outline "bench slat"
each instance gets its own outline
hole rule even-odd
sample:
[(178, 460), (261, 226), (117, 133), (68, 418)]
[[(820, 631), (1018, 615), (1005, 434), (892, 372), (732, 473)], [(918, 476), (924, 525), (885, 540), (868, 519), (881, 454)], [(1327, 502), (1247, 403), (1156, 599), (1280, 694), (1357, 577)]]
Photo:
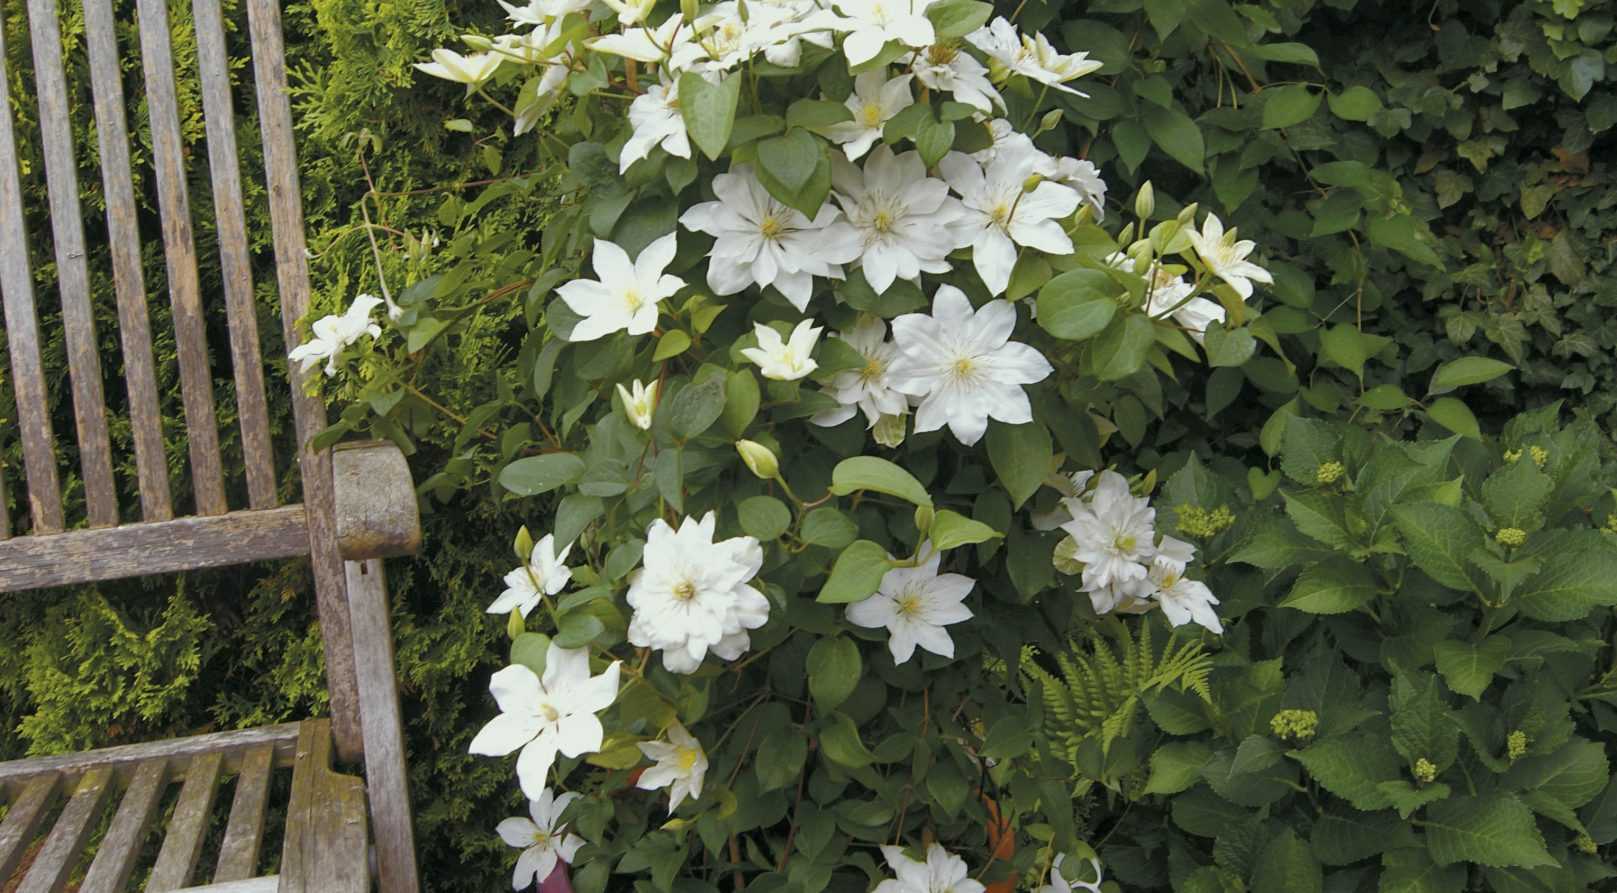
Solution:
[(211, 379), (176, 97), (168, 16), (164, 0), (138, 0), (138, 12), (142, 63), (145, 81), (168, 276), (197, 514), (216, 515), (227, 512)]
[(332, 744), (329, 720), (310, 720), (301, 724), (280, 869), (282, 893), (365, 893), (371, 889), (366, 841), (367, 837), (364, 789), (359, 779), (333, 772), (330, 767)]
[(105, 767), (92, 770), (83, 776), (16, 893), (59, 893), (79, 859), (81, 849), (113, 785), (112, 771)]
[(192, 5), (219, 247), (249, 498), (251, 508), (266, 508), (276, 506), (275, 465), (271, 444), (256, 312), (250, 266), (224, 29), (218, 0), (193, 0)]
[(245, 753), (237, 780), (232, 807), (214, 878), (214, 884), (251, 879), (257, 868), (262, 840), (269, 786), (274, 762), (274, 751), (266, 746)]
[(167, 893), (187, 886), (198, 862), (206, 833), (223, 757), (218, 751), (194, 756), (189, 763), (180, 795), (165, 833), (165, 838), (145, 889), (150, 893)]
[(122, 526), (0, 541), (0, 592), (24, 590), (307, 555), (310, 549), (305, 512), (300, 504), (272, 509), (243, 511), (208, 517), (188, 517), (159, 522), (126, 524)]
[(7, 343), (26, 472), (33, 533), (55, 533), (64, 527), (58, 473), (42, 362), (25, 221), (22, 206), (19, 161), (12, 118), (4, 34), (0, 32), (0, 293), (3, 299)]
[(168, 782), (166, 760), (158, 759), (142, 763), (138, 766), (107, 832), (100, 844), (80, 888), (78, 893), (119, 893), (123, 891), (149, 831), (151, 822)]
[(0, 823), (0, 879), (9, 878), (20, 862), (46, 813), (46, 808), (57, 785), (59, 776), (53, 773), (33, 779), (9, 805), (4, 821)]
[(41, 144), (43, 150), (63, 326), (89, 524), (94, 527), (114, 526), (119, 521), (99, 354), (89, 293), (89, 276), (71, 124), (55, 0), (28, 0)]
[(133, 188), (116, 24), (109, 0), (84, 0), (85, 38), (88, 50), (107, 222), (113, 277), (143, 520), (158, 521), (174, 517), (164, 444), (145, 282), (140, 251), (142, 243)]
[(107, 768), (119, 773), (139, 764), (158, 759), (181, 763), (199, 754), (217, 752), (224, 756), (224, 768), (231, 769), (238, 767), (245, 752), (262, 747), (273, 747), (278, 765), (290, 766), (293, 761), (300, 723), (286, 723), (277, 725), (140, 744), (125, 745), (74, 754), (37, 758), (0, 764), (0, 788), (25, 788), (41, 777), (74, 776), (99, 768)]

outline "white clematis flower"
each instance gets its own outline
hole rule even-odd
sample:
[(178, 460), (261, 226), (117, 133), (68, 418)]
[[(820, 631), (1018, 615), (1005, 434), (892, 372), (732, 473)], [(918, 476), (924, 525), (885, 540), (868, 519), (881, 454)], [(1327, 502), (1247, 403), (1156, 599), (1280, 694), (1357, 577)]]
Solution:
[(750, 165), (741, 164), (714, 178), (713, 188), (718, 200), (698, 204), (686, 210), (679, 220), (686, 228), (706, 233), (718, 239), (709, 256), (708, 285), (720, 296), (734, 294), (753, 284), (763, 287), (774, 286), (799, 310), (805, 310), (811, 297), (814, 277), (843, 279), (840, 264), (854, 260), (860, 253), (860, 236), (830, 203), (823, 205), (813, 220), (773, 199), (757, 179)]
[(694, 22), (693, 37), (670, 55), (669, 66), (675, 70), (689, 70), (707, 73), (729, 71), (760, 54), (773, 64), (794, 66), (800, 61), (802, 40), (826, 47), (831, 45), (831, 32), (838, 27), (840, 18), (806, 0), (774, 3), (752, 2), (743, 6), (735, 0), (722, 0)]
[(848, 32), (844, 40), (843, 50), (850, 65), (857, 66), (875, 57), (889, 41), (896, 41), (910, 47), (920, 48), (932, 44), (936, 37), (932, 23), (925, 13), (935, 0), (835, 0), (835, 6), (846, 18), (842, 26)]
[(949, 194), (948, 183), (928, 176), (918, 151), (896, 155), (885, 143), (872, 152), (862, 169), (839, 157), (833, 157), (832, 176), (834, 194), (849, 224), (861, 237), (862, 251), (859, 261), (866, 281), (877, 294), (885, 293), (896, 278), (919, 282), (921, 273), (944, 273), (952, 269), (946, 258), (960, 240), (954, 228), (966, 213), (964, 206)]
[(1225, 231), (1221, 221), (1209, 212), (1200, 231), (1188, 230), (1188, 236), (1197, 254), (1210, 272), (1225, 282), (1244, 300), (1249, 299), (1253, 292), (1252, 281), (1272, 285), (1273, 279), (1269, 272), (1246, 259), (1256, 247), (1251, 240), (1238, 240), (1235, 230)]
[(866, 364), (860, 369), (840, 371), (832, 380), (827, 392), (842, 405), (837, 409), (816, 414), (811, 420), (815, 424), (828, 427), (838, 425), (853, 417), (858, 412), (863, 412), (867, 421), (867, 428), (874, 427), (883, 416), (898, 416), (908, 412), (908, 398), (891, 387), (888, 372), (898, 357), (897, 346), (886, 340), (887, 326), (878, 316), (863, 316), (851, 331), (836, 336), (859, 352)]
[(327, 361), (323, 372), (328, 376), (336, 375), (337, 359), (341, 351), (354, 344), (363, 336), (380, 337), (381, 328), (370, 320), (371, 312), (384, 301), (368, 293), (357, 296), (347, 310), (339, 315), (328, 315), (311, 324), (311, 338), (288, 353), (289, 360), (300, 363), (300, 374), (306, 374), (323, 360)]
[(616, 13), (620, 26), (627, 28), (640, 24), (650, 12), (655, 4), (655, 0), (602, 0), (608, 7)]
[(929, 88), (949, 93), (958, 101), (970, 105), (986, 116), (992, 114), (995, 108), (1004, 109), (1004, 101), (989, 79), (989, 70), (969, 54), (956, 47), (944, 45), (933, 45), (922, 51), (911, 66), (916, 79)]
[(1102, 893), (1100, 886), (1103, 878), (1100, 863), (1092, 857), (1089, 861), (1095, 876), (1095, 881), (1067, 881), (1061, 869), (1066, 854), (1062, 853), (1055, 856), (1050, 873), (1050, 883), (1040, 888), (1038, 893), (1071, 893), (1075, 890), (1081, 890), (1087, 893)]
[(587, 43), (588, 48), (599, 52), (647, 63), (666, 63), (672, 54), (685, 52), (693, 37), (693, 30), (678, 13), (671, 16), (655, 29), (644, 27), (627, 28), (620, 32), (595, 38)]
[(801, 379), (814, 371), (819, 365), (812, 358), (812, 352), (823, 329), (813, 325), (811, 320), (803, 320), (796, 325), (788, 339), (784, 341), (775, 329), (762, 323), (755, 323), (755, 333), (759, 347), (742, 349), (740, 353), (749, 360), (759, 366), (761, 374), (768, 379), (780, 381), (792, 381)]
[(588, 9), (593, 0), (532, 0), (523, 8), (498, 0), (501, 6), (506, 10), (508, 19), (519, 24), (544, 26), (575, 12), (582, 12)]
[(655, 765), (643, 771), (635, 785), (641, 790), (670, 789), (669, 813), (672, 814), (687, 796), (694, 800), (700, 799), (709, 763), (701, 742), (676, 721), (666, 729), (668, 742), (642, 742), (637, 745), (647, 758), (655, 761)]
[[(1147, 579), (1149, 590), (1161, 607), (1165, 616), (1174, 627), (1195, 623), (1217, 634), (1222, 634), (1222, 625), (1213, 607), (1220, 602), (1204, 583), (1186, 578), (1184, 574), (1185, 562), (1176, 561), (1170, 557), (1159, 555), (1150, 568)], [(1187, 548), (1188, 544), (1179, 543)]]
[[(1213, 321), (1224, 322), (1227, 313), (1221, 304), (1201, 297), (1192, 297), (1196, 287), (1179, 275), (1170, 272), (1159, 262), (1152, 262), (1147, 284), (1146, 313), (1154, 319), (1170, 317), (1187, 331), (1200, 344), (1204, 339), (1206, 328)], [(1122, 252), (1115, 252), (1105, 258), (1107, 265), (1133, 273), (1137, 265), (1135, 260)]]
[(883, 71), (866, 71), (855, 77), (853, 92), (844, 103), (853, 115), (852, 121), (838, 123), (824, 129), (823, 134), (841, 146), (848, 160), (857, 160), (883, 137), (883, 130), (887, 122), (904, 109), (914, 103), (910, 85), (913, 75), (903, 75), (887, 80)]
[(927, 849), (925, 862), (911, 858), (900, 847), (883, 845), (881, 849), (890, 869), (895, 873), (896, 879), (883, 880), (872, 893), (985, 893), (986, 888), (980, 882), (970, 879), (967, 867), (963, 860), (944, 849), (940, 844), (932, 843)]
[(912, 657), (917, 646), (929, 652), (948, 658), (954, 657), (954, 643), (944, 626), (969, 620), (974, 615), (962, 602), (976, 584), (971, 578), (956, 574), (938, 574), (941, 554), (935, 553), (919, 567), (892, 568), (883, 576), (877, 593), (862, 601), (849, 605), (846, 611), (847, 622), (866, 628), (885, 628), (890, 632), (889, 649), (896, 664), (902, 664)]
[(490, 79), (505, 59), (498, 53), (485, 52), (462, 55), (449, 49), (441, 48), (432, 51), (433, 62), (413, 64), (416, 69), (431, 76), (467, 85), (469, 93), (476, 86)]
[(632, 390), (624, 387), (621, 383), (617, 385), (617, 390), (624, 405), (625, 411), (631, 423), (642, 430), (649, 430), (652, 424), (659, 387), (658, 381), (654, 380), (647, 386), (637, 379), (632, 382)]
[(620, 331), (636, 336), (647, 334), (655, 328), (661, 302), (686, 285), (682, 279), (664, 272), (677, 252), (676, 235), (670, 233), (649, 244), (632, 263), (620, 245), (600, 239), (595, 240), (591, 263), (599, 280), (573, 280), (561, 286), (556, 293), (573, 311), (584, 317), (574, 328), (568, 339), (575, 342), (590, 341)]
[(500, 822), (495, 830), (507, 845), (521, 850), (512, 878), (513, 890), (521, 891), (547, 879), (555, 870), (558, 862), (571, 864), (577, 852), (585, 844), (582, 839), (566, 831), (566, 825), (558, 821), (568, 805), (581, 795), (571, 792), (555, 796), (547, 786), (529, 805), (530, 817), (511, 817)]
[(691, 148), (684, 119), (679, 109), (678, 82), (674, 81), (652, 85), (631, 103), (628, 116), (633, 133), (620, 153), (620, 173), (626, 172), (633, 163), (648, 156), (653, 148), (660, 147), (671, 156), (687, 159), (691, 157)]
[(1005, 17), (999, 17), (987, 25), (967, 35), (966, 40), (989, 56), (997, 77), (1002, 78), (1006, 74), (1018, 74), (1045, 85), (1080, 96), (1088, 95), (1064, 84), (1069, 81), (1102, 68), (1101, 61), (1087, 59), (1087, 53), (1060, 54), (1041, 33), (1022, 35)]
[(1065, 500), (1074, 519), (1060, 526), (1077, 544), (1076, 559), (1083, 563), (1082, 583), (1085, 591), (1094, 592), (1121, 584), (1138, 583), (1146, 578), (1149, 565), (1155, 554), (1154, 510), (1147, 499), (1132, 496), (1126, 478), (1114, 471), (1104, 469), (1097, 477), (1094, 488), (1084, 497)]
[(716, 515), (710, 511), (701, 520), (685, 517), (677, 531), (659, 518), (649, 526), (641, 567), (631, 575), (627, 600), (633, 612), (626, 637), (632, 645), (662, 650), (664, 666), (671, 672), (686, 674), (694, 672), (709, 651), (725, 660), (735, 660), (751, 646), (748, 631), (767, 623), (770, 605), (766, 597), (749, 583), (762, 567), (763, 552), (756, 538), (743, 536), (715, 543)]
[(558, 753), (573, 758), (600, 750), (605, 732), (596, 714), (613, 704), (619, 688), (620, 662), (614, 661), (601, 675), (591, 676), (587, 649), (567, 649), (552, 642), (548, 648), (543, 678), (519, 663), (494, 673), (489, 686), (501, 712), (478, 732), (468, 749), (471, 754), (502, 757), (520, 749), (516, 770), (523, 792), (531, 800), (539, 799), (546, 786), (547, 777)]
[(951, 152), (940, 161), (939, 168), (951, 187), (959, 194), (967, 212), (961, 223), (962, 239), (972, 245), (974, 266), (992, 295), (999, 295), (1006, 290), (1017, 259), (1017, 245), (1030, 247), (1051, 255), (1069, 255), (1074, 249), (1060, 222), (1075, 211), (1081, 199), (1077, 191), (1050, 181), (1040, 181), (1030, 192), (1025, 189), (1028, 179), (1035, 174), (1042, 152), (1009, 145), (997, 152), (985, 169), (967, 155)]
[(547, 534), (534, 544), (527, 563), (509, 572), (503, 579), (508, 588), (486, 609), (490, 614), (506, 614), (515, 609), (525, 618), (540, 602), (545, 595), (556, 595), (571, 581), (572, 571), (564, 564), (571, 548), (571, 543), (556, 552), (553, 534)]
[(913, 313), (900, 316), (891, 324), (900, 359), (889, 372), (892, 389), (920, 399), (914, 423), (917, 434), (935, 430), (947, 425), (958, 441), (968, 446), (976, 443), (985, 432), (990, 417), (1012, 425), (1032, 421), (1031, 404), (1021, 386), (1044, 380), (1053, 370), (1048, 361), (1033, 347), (1009, 340), (1017, 318), (1013, 304), (997, 299), (974, 311), (967, 296), (954, 286), (942, 285), (935, 294), (932, 315)]

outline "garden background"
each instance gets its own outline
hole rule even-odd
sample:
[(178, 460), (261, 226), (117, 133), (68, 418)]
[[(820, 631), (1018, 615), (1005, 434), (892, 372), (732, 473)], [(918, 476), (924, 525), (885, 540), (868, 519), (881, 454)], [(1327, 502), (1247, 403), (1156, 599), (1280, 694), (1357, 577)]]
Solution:
[[(1576, 0), (1391, 2), (1058, 1), (1027, 4), (1019, 24), (1049, 31), (1107, 63), (1064, 108), (1068, 151), (1097, 163), (1118, 197), (1151, 178), (1161, 208), (1197, 200), (1265, 248), (1277, 281), (1261, 310), (1276, 344), (1303, 344), (1284, 360), (1273, 350), (1095, 407), (1115, 428), (1107, 452), (1137, 452), (1139, 466), (1194, 445), (1261, 461), (1264, 426), (1275, 412), (1400, 414), (1426, 395), (1434, 368), (1461, 355), (1491, 355), (1515, 369), (1463, 395), (1478, 427), (1493, 432), (1518, 411), (1558, 401), (1609, 433), (1617, 405), (1617, 210), (1612, 129), (1617, 122), (1617, 48), (1611, 4)], [(555, 173), (534, 170), (533, 137), (500, 137), (500, 115), (410, 68), (474, 22), (497, 34), (502, 11), (492, 2), (317, 0), (285, 9), (318, 309), (332, 313), (361, 291), (380, 291), (364, 218), (376, 222), (388, 281), (396, 290), (427, 277), (458, 234), (533, 251), (555, 198)], [(11, 597), (0, 603), (0, 759), (277, 720), (322, 709), (323, 687), (312, 595), (298, 570), (218, 573)], [(533, 502), (504, 503), (489, 474), (509, 458), (502, 444), (462, 441), (427, 402), (414, 400), (413, 423), (390, 433), (411, 445), (426, 510), (423, 557), (392, 571), (397, 644), (423, 867), (435, 890), (487, 890), (507, 875), (506, 851), (491, 826), (516, 804), (507, 766), (467, 755), (467, 741), (492, 710), (485, 686), (503, 651), (504, 619), (482, 613), (510, 564), (509, 530), (543, 522)], [(519, 291), (508, 313), (483, 314), (423, 369), (439, 403), (466, 414), (510, 391), (508, 358), (522, 347)], [(3, 22), (19, 122), (33, 119), (22, 12), (10, 3)], [(88, 215), (100, 210), (93, 135), (76, 132)], [(190, 65), (189, 4), (173, 3), (177, 59)], [(194, 148), (203, 139), (199, 97), (182, 95), (182, 120)], [(210, 245), (207, 183), (191, 184), (203, 246)], [(21, 464), (14, 425), (0, 424), (0, 452), (9, 470)], [(82, 20), (64, 3), (64, 33), (81, 67)], [(172, 462), (184, 463), (183, 431), (169, 430)], [(252, 127), (241, 127), (248, 170), (257, 154)], [(276, 309), (261, 270), (261, 312), (271, 321)], [(1471, 421), (1449, 404), (1443, 424), (1460, 431)], [(98, 283), (97, 306), (112, 314), (111, 283)], [(56, 375), (66, 367), (60, 343), (45, 346)], [(32, 259), (41, 283), (55, 277), (49, 257)], [(54, 408), (59, 431), (72, 427), (66, 398)], [(168, 330), (165, 302), (155, 301), (153, 331)], [(157, 246), (149, 246), (149, 282), (161, 282)], [(221, 433), (234, 437), (232, 412), (221, 408)], [(16, 418), (5, 387), (0, 419)], [(73, 71), (79, 98), (86, 96), (85, 71)]]

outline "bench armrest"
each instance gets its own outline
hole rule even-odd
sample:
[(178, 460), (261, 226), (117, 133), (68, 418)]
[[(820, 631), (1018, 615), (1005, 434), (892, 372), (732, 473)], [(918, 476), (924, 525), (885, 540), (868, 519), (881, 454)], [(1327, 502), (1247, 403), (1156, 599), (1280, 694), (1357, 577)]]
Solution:
[(408, 465), (403, 454), (395, 444), (383, 441), (340, 443), (332, 453), (335, 505), (335, 525), (340, 555), (346, 560), (355, 561), (410, 555), (417, 551), (422, 539), (417, 498)]

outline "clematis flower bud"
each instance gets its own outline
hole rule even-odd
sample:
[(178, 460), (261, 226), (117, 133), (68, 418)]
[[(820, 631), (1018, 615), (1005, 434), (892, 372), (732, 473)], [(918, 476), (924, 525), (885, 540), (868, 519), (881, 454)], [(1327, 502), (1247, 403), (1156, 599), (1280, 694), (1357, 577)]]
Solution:
[(1034, 173), (1027, 178), (1023, 184), (1023, 193), (1031, 193), (1044, 181), (1044, 177), (1038, 173)]
[(1149, 218), (1154, 210), (1154, 190), (1151, 182), (1147, 180), (1140, 188), (1136, 195), (1135, 202), (1135, 211), (1136, 217), (1143, 221)]
[(779, 477), (779, 465), (775, 454), (767, 447), (754, 441), (745, 439), (735, 442), (736, 449), (745, 464), (759, 479), (770, 480)]

